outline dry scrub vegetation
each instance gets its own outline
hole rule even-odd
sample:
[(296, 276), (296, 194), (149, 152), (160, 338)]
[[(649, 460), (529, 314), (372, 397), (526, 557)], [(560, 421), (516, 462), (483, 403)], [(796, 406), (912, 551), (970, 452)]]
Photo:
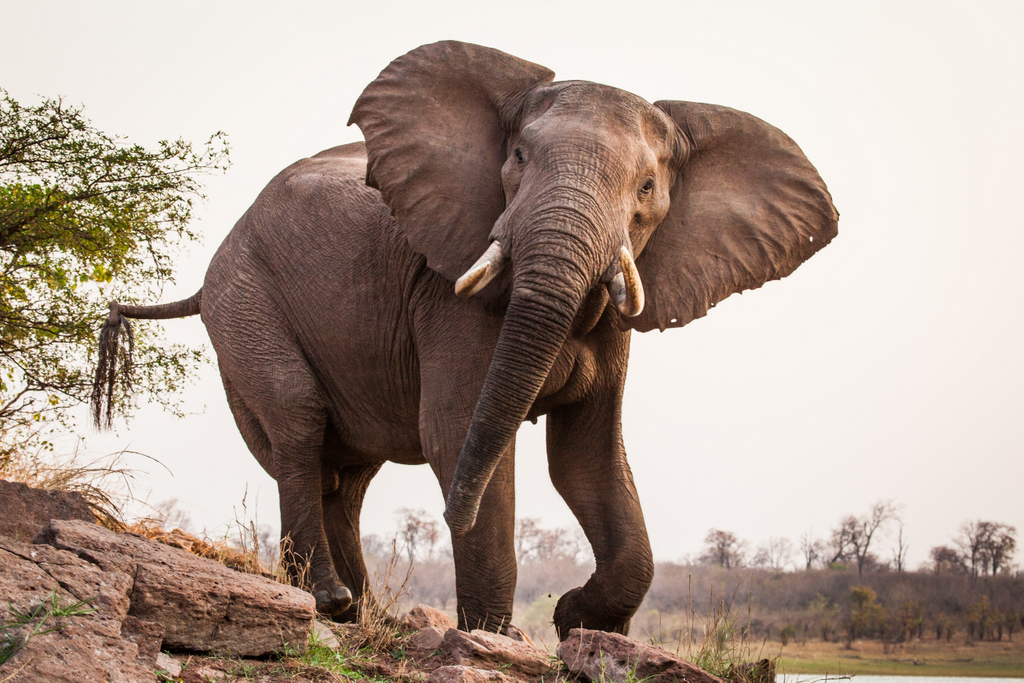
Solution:
[[(871, 571), (860, 572), (837, 563), (801, 571), (701, 563), (658, 563), (652, 587), (633, 621), (630, 635), (659, 645), (723, 677), (742, 678), (736, 666), (764, 658), (778, 659), (782, 671), (816, 673), (882, 673), (909, 666), (918, 669), (907, 673), (970, 672), (977, 676), (1024, 669), (1024, 645), (1019, 635), (1024, 617), (1024, 575), (1004, 571), (994, 575), (974, 575), (938, 564), (930, 570), (900, 571), (876, 563)], [(81, 492), (90, 503), (99, 522), (113, 529), (133, 532), (246, 572), (260, 574), (284, 582), (303, 582), (302, 566), (285, 566), (275, 541), (248, 516), (244, 500), (231, 532), (215, 539), (175, 527), (182, 520), (171, 505), (143, 519), (125, 520), (125, 511), (132, 498), (132, 473), (121, 465), (121, 454), (89, 460), (77, 452), (63, 459), (9, 456), (0, 463), (0, 477), (37, 487)], [(347, 633), (359, 650), (387, 653), (401, 646), (393, 617), (421, 601), (455, 616), (455, 580), (450, 545), (442, 541), (444, 528), (424, 511), (402, 510), (394, 538), (364, 537), (363, 544), (380, 607), (364, 611), (360, 623)], [(518, 577), (514, 622), (538, 644), (553, 650), (557, 641), (551, 619), (558, 597), (568, 589), (583, 584), (594, 570), (589, 545), (579, 532), (543, 528), (535, 519), (522, 519), (517, 524)]]

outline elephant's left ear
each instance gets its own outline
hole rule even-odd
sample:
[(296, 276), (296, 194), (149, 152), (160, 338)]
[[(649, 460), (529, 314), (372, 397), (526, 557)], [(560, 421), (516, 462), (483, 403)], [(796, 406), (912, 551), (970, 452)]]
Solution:
[(768, 281), (784, 277), (837, 236), (838, 215), (824, 182), (796, 144), (780, 130), (749, 114), (724, 107), (676, 101), (661, 101), (654, 103), (675, 121), (681, 152), (669, 212), (635, 262), (648, 300), (642, 314), (622, 323), (640, 331), (678, 327), (705, 315), (710, 308), (733, 293), (756, 288)]

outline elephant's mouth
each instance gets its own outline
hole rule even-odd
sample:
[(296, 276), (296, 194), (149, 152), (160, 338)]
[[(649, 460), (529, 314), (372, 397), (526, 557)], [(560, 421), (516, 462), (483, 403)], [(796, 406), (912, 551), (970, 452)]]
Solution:
[[(605, 281), (611, 300), (621, 314), (627, 317), (636, 317), (643, 311), (645, 300), (644, 289), (634, 261), (629, 249), (624, 245), (619, 248), (618, 257), (609, 270), (609, 276)], [(508, 257), (503, 254), (500, 240), (494, 240), (482, 255), (456, 282), (455, 291), (458, 296), (470, 297), (478, 293), (492, 281), (502, 270), (508, 261)]]

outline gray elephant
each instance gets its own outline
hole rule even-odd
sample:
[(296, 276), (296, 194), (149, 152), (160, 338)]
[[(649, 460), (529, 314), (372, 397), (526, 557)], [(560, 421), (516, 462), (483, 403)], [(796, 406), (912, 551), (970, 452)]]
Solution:
[(790, 137), (749, 114), (718, 106), (675, 101), (648, 102), (623, 90), (584, 81), (552, 82), (552, 71), (492, 49), (455, 41), (422, 46), (392, 62), (357, 100), (351, 117), (367, 140), (325, 151), (291, 165), (270, 182), (216, 252), (200, 292), (188, 300), (150, 308), (113, 304), (104, 332), (94, 405), (98, 411), (117, 372), (112, 360), (125, 319), (201, 315), (213, 343), (230, 408), (249, 449), (279, 486), (283, 536), (291, 538), (295, 558), (308, 560), (318, 610), (351, 620), (362, 602), (366, 571), (360, 546), (359, 513), (367, 486), (385, 461), (430, 464), (442, 488), (454, 551), (460, 628), (503, 630), (511, 618), (515, 583), (513, 458), (516, 431), (524, 420), (546, 415), (550, 477), (584, 529), (596, 556), (596, 571), (584, 585), (561, 596), (553, 617), (561, 638), (574, 626), (625, 633), (652, 580), (653, 563), (643, 517), (622, 441), (620, 416), (631, 332), (683, 326), (729, 295), (787, 275), (836, 236), (838, 215), (817, 172)]

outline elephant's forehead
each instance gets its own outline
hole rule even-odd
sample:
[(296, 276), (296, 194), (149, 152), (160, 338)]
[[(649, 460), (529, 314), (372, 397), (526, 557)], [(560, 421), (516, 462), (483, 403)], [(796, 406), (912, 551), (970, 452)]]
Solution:
[(556, 132), (563, 128), (567, 131), (591, 130), (605, 134), (615, 134), (638, 139), (665, 139), (670, 129), (661, 111), (642, 98), (632, 93), (614, 87), (587, 81), (564, 81), (544, 85), (535, 89), (526, 108), (525, 124), (541, 124), (534, 129), (542, 129), (546, 132)]

